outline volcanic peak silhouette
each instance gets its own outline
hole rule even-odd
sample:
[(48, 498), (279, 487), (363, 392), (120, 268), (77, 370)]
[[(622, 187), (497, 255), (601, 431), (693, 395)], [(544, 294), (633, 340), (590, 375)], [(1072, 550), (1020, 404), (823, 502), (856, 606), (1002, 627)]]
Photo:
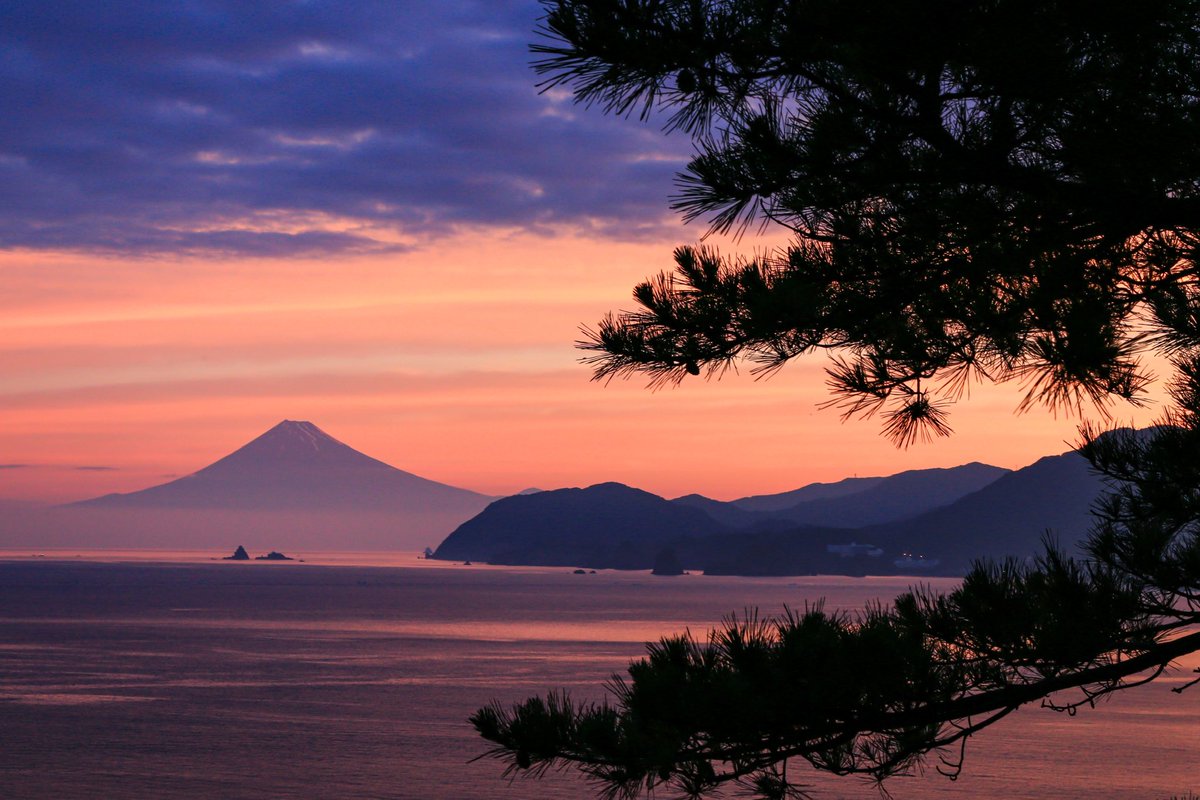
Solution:
[(189, 477), (222, 472), (232, 469), (250, 468), (256, 470), (269, 463), (280, 466), (297, 465), (309, 468), (329, 467), (396, 470), (390, 465), (359, 452), (331, 436), (311, 422), (284, 420), (247, 444)]
[(297, 510), (432, 511), (482, 508), (491, 498), (477, 493), (433, 481), (396, 468), (347, 446), (310, 422), (285, 420), (230, 454), (186, 477), (129, 494), (113, 494), (76, 504), (96, 507), (217, 508), (256, 510)]

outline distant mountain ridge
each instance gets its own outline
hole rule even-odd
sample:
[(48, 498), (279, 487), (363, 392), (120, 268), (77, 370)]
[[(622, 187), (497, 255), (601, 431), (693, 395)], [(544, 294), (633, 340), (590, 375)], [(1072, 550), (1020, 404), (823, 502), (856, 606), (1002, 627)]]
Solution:
[[(903, 520), (859, 528), (838, 530), (804, 529), (756, 531), (706, 542), (702, 560), (706, 574), (758, 575), (839, 574), (861, 575), (875, 574), (962, 575), (977, 558), (1025, 560), (1040, 552), (1043, 537), (1049, 534), (1069, 553), (1080, 554), (1079, 544), (1091, 527), (1091, 507), (1105, 486), (1079, 454), (1072, 452), (1043, 458), (951, 503)], [(871, 546), (882, 552), (877, 556), (847, 552), (847, 545)]]
[[(670, 501), (617, 483), (500, 500), (455, 530), (435, 552), (434, 558), (479, 560), (492, 563), (650, 569), (657, 555), (670, 549), (686, 568), (714, 574), (770, 575), (829, 574), (961, 574), (975, 557), (1027, 557), (1036, 553), (1047, 528), (1052, 528), (1065, 546), (1071, 547), (1090, 527), (1090, 508), (1103, 486), (1082, 457), (1070, 451), (1013, 471), (974, 462), (954, 468), (910, 471), (884, 477), (858, 479), (725, 503), (691, 494)], [(685, 510), (708, 517), (707, 522), (678, 514)], [(798, 497), (802, 500), (789, 507), (780, 503)]]
[[(805, 526), (856, 528), (905, 519), (954, 502), (1008, 474), (1011, 470), (975, 462), (956, 467), (911, 470), (884, 477), (854, 478), (832, 484), (815, 484), (789, 492), (745, 498), (724, 503), (695, 495), (687, 495), (673, 501), (699, 508), (725, 524), (741, 527), (777, 520)], [(796, 498), (804, 498), (789, 505), (780, 505)]]
[(952, 503), (894, 525), (865, 528), (863, 533), (883, 543), (900, 545), (904, 549), (938, 554), (948, 568), (963, 572), (974, 558), (1024, 557), (1039, 551), (1041, 539), (1048, 534), (1069, 552), (1079, 553), (1078, 543), (1089, 533), (1092, 522), (1091, 510), (1105, 486), (1084, 457), (1073, 451), (1044, 457), (1024, 468), (1003, 476), (991, 484)]
[(856, 477), (846, 478), (836, 482), (826, 483), (819, 482), (806, 485), (797, 489), (775, 494), (749, 496), (731, 501), (731, 504), (748, 511), (778, 511), (792, 508), (802, 503), (819, 500), (833, 499), (855, 494), (871, 488), (886, 480), (883, 476), (862, 478)]

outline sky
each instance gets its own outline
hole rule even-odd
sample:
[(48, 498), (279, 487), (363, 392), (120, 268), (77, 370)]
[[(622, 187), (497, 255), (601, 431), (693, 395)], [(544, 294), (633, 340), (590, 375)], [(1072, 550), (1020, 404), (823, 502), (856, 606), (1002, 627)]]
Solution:
[[(669, 209), (674, 176), (691, 154), (691, 142), (650, 122), (604, 116), (559, 92), (539, 93), (528, 52), (541, 11), (536, 2), (217, 2), (34, 3), (0, 0), (0, 396), (0, 500), (57, 503), (152, 485), (202, 468), (286, 418), (308, 420), (355, 448), (410, 472), (490, 494), (619, 480), (670, 497), (695, 491), (721, 499), (792, 489), (809, 482), (979, 461), (1015, 468), (1069, 447), (1080, 419), (1039, 409), (1016, 416), (1020, 388), (979, 386), (951, 414), (955, 436), (899, 451), (879, 433), (879, 420), (842, 421), (826, 401), (823, 356), (801, 359), (767, 381), (745, 373), (651, 392), (641, 380), (594, 383), (573, 342), (608, 311), (630, 308), (633, 284), (670, 266), (672, 248), (704, 238), (704, 224), (684, 225)], [(709, 239), (728, 251), (761, 252), (787, 241), (770, 232), (734, 241)], [(1118, 408), (1117, 421), (1145, 424), (1159, 411)]]

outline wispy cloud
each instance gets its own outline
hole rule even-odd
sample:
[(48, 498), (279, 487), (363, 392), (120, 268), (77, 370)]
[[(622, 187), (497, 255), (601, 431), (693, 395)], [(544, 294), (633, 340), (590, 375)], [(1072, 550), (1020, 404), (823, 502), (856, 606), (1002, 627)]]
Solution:
[(15, 463), (11, 464), (0, 464), (0, 470), (52, 469), (64, 469), (76, 471), (97, 472), (119, 471), (120, 467), (105, 465), (70, 465), (48, 464)]
[(207, 0), (184, 4), (134, 0), (119, 4), (24, 3), (0, 5), (0, 84), (6, 111), (0, 123), (0, 247), (161, 254), (314, 255), (387, 251), (468, 226), (567, 226), (626, 237), (658, 229), (675, 172), (691, 148), (682, 138), (664, 138), (658, 129), (575, 108), (562, 94), (538, 95), (527, 49), (540, 8), (535, 2), (303, 2), (253, 3)]

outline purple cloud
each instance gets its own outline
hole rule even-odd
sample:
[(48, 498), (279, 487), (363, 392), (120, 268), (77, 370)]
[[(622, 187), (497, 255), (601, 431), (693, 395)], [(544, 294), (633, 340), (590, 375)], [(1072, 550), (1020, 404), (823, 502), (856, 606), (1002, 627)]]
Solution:
[(672, 176), (691, 151), (685, 137), (664, 137), (657, 126), (613, 119), (537, 92), (527, 50), (541, 8), (534, 2), (324, 2), (254, 3), (199, 0), (186, 4), (133, 0), (118, 4), (0, 3), (0, 203), (0, 247), (85, 249), (120, 252), (223, 252), (251, 255), (369, 252), (394, 248), (395, 234), (423, 237), (474, 225), (537, 226), (570, 225), (628, 236), (664, 217)]

